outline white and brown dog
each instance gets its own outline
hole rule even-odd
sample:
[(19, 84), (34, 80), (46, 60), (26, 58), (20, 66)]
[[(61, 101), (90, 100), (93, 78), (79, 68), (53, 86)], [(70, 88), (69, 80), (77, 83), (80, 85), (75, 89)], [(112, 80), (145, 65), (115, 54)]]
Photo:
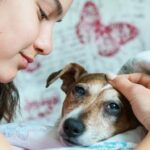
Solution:
[(136, 127), (140, 124), (136, 119), (128, 102), (123, 95), (122, 95), (107, 82), (106, 74), (100, 73), (89, 73), (81, 66), (77, 64), (71, 63), (63, 68), (63, 69), (50, 75), (47, 81), (47, 87), (58, 78), (62, 79), (63, 83), (61, 89), (66, 93), (66, 97), (63, 104), (61, 120), (59, 124), (59, 135), (64, 142), (68, 145), (74, 145), (87, 146), (93, 144), (110, 137), (114, 135), (128, 130)]

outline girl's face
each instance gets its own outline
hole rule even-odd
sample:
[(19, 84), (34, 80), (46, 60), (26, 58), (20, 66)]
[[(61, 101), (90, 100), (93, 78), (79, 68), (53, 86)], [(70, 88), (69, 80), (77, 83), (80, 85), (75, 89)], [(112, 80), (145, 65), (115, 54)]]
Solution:
[(60, 21), (70, 6), (73, 0), (0, 0), (0, 83), (6, 83), (12, 80), (16, 75), (17, 71), (21, 69), (25, 69), (28, 65), (28, 64), (33, 62), (36, 55), (40, 54), (45, 55), (49, 54), (52, 50), (52, 32), (55, 22)]

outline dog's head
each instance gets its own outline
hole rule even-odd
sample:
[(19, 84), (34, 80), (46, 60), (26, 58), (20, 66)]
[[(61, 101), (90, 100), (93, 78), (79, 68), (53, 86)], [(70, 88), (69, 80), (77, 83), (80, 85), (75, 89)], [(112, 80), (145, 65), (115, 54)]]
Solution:
[(61, 138), (66, 144), (71, 145), (81, 145), (86, 146), (98, 142), (114, 135), (136, 127), (138, 123), (132, 111), (131, 107), (128, 102), (123, 95), (122, 95), (108, 83), (105, 74), (101, 73), (95, 73), (89, 74), (82, 66), (73, 63), (68, 65), (63, 69), (50, 75), (47, 80), (47, 87), (54, 81), (59, 78), (63, 81), (61, 88), (66, 93), (66, 97), (63, 104), (61, 120), (59, 126), (59, 134)]

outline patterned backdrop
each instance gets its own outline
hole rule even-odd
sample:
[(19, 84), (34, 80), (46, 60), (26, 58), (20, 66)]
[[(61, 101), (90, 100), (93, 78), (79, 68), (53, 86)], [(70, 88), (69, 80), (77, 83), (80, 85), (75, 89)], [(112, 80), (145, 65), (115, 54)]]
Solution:
[(90, 72), (117, 72), (122, 65), (126, 62), (128, 58), (133, 56), (138, 52), (150, 49), (150, 34), (149, 30), (150, 24), (150, 17), (149, 12), (150, 0), (74, 0), (72, 7), (61, 23), (57, 23), (54, 33), (53, 39), (54, 43), (53, 46), (54, 52), (49, 56), (43, 57), (41, 56), (37, 57), (36, 61), (25, 70), (19, 73), (15, 81), (20, 93), (21, 103), (21, 114), (19, 112), (15, 121), (28, 120), (46, 117), (56, 119), (59, 115), (64, 96), (63, 92), (60, 89), (61, 81), (59, 80), (47, 89), (45, 88), (46, 80), (49, 74), (62, 68), (66, 64), (72, 62), (76, 62), (83, 65)]

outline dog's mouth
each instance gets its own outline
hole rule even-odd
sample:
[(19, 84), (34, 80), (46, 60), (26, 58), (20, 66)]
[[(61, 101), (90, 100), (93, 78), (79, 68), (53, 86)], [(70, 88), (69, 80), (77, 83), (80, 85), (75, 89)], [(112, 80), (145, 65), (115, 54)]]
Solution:
[(71, 139), (64, 139), (66, 144), (70, 146), (77, 146), (78, 145), (79, 147), (79, 144), (75, 142), (70, 140)]
[(64, 144), (68, 146), (82, 146), (82, 145), (76, 142), (72, 139), (64, 137), (61, 136), (61, 139)]

